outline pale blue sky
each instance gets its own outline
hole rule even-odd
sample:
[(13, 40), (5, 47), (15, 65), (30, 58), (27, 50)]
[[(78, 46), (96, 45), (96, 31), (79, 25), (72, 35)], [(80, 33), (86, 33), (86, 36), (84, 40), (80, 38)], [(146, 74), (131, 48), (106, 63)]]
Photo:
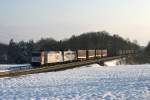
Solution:
[(27, 40), (32, 39), (37, 40), (43, 37), (52, 37), (58, 40), (61, 39), (67, 38), (74, 34), (78, 35), (84, 32), (95, 31), (101, 31), (105, 30), (113, 34), (118, 34), (123, 37), (128, 38), (128, 37), (132, 40), (137, 39), (141, 45), (146, 45), (150, 38), (150, 0), (0, 0), (0, 42), (8, 43), (11, 37), (17, 40)]

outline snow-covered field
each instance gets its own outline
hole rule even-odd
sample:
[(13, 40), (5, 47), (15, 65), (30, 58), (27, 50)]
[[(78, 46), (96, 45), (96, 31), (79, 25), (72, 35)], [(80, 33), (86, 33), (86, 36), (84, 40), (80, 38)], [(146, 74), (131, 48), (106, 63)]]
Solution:
[(55, 72), (42, 73), (38, 74), (24, 76), (12, 78), (1, 78), (0, 81), (0, 100), (54, 100), (150, 100), (150, 65), (123, 65), (117, 66), (103, 67), (96, 64), (85, 66), (84, 66), (80, 68), (76, 68), (63, 71)]
[(21, 70), (30, 69), (31, 67), (31, 65), (29, 64), (0, 64), (0, 72), (3, 72), (13, 70)]

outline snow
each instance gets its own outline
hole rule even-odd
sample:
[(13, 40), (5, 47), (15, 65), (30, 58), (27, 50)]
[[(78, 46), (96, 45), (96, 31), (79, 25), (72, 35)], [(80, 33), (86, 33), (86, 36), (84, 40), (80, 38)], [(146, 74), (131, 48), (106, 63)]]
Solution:
[(0, 70), (0, 72), (6, 72), (11, 70)]
[(116, 66), (118, 62), (118, 65), (120, 60), (114, 60), (112, 61), (108, 61), (103, 64), (106, 66)]
[(29, 64), (0, 64), (0, 72), (3, 72), (13, 70), (22, 70), (31, 68), (31, 65)]
[(111, 66), (122, 65), (126, 65), (126, 58), (120, 58), (122, 59), (118, 59), (104, 62), (104, 65), (107, 66)]
[(36, 74), (23, 76), (19, 77), (9, 78), (1, 78), (0, 81), (0, 100), (18, 100), (22, 99), (27, 100), (149, 100), (150, 96), (150, 65), (146, 64), (147, 65), (129, 65), (109, 66), (105, 67), (107, 66), (102, 67), (97, 64), (92, 64), (94, 65), (83, 66), (83, 67), (66, 70), (65, 71), (51, 72)]

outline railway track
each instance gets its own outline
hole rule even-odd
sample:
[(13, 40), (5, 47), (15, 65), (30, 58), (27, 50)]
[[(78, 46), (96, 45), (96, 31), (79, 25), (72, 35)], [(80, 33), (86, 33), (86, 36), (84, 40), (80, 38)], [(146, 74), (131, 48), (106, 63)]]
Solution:
[(0, 78), (5, 77), (14, 77), (24, 75), (39, 73), (47, 72), (56, 71), (62, 70), (69, 69), (82, 66), (91, 64), (98, 63), (106, 61), (108, 61), (121, 58), (126, 56), (116, 56), (114, 57), (110, 57), (98, 59), (93, 60), (89, 60), (80, 62), (76, 62), (64, 64), (60, 64), (52, 66), (44, 66), (37, 68), (26, 70), (14, 71), (0, 72)]

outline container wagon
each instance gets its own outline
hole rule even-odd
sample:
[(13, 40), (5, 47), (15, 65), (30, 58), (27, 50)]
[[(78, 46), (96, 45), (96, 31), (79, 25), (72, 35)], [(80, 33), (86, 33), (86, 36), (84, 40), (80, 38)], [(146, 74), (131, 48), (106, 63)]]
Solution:
[(73, 51), (69, 50), (67, 51), (63, 51), (64, 55), (64, 62), (73, 61), (77, 60), (77, 56), (76, 51)]
[(86, 60), (87, 58), (87, 51), (85, 50), (77, 50), (77, 59), (80, 61)]
[(96, 58), (101, 58), (102, 57), (101, 53), (102, 55), (101, 50), (96, 50)]
[(94, 59), (95, 57), (95, 50), (88, 50), (88, 59)]
[(45, 52), (45, 63), (43, 64), (47, 64), (56, 63), (63, 62), (63, 58), (62, 53), (61, 51), (47, 51), (49, 52)]
[(107, 55), (107, 50), (105, 49), (106, 50), (102, 50), (101, 53), (102, 57), (107, 57), (108, 53)]

